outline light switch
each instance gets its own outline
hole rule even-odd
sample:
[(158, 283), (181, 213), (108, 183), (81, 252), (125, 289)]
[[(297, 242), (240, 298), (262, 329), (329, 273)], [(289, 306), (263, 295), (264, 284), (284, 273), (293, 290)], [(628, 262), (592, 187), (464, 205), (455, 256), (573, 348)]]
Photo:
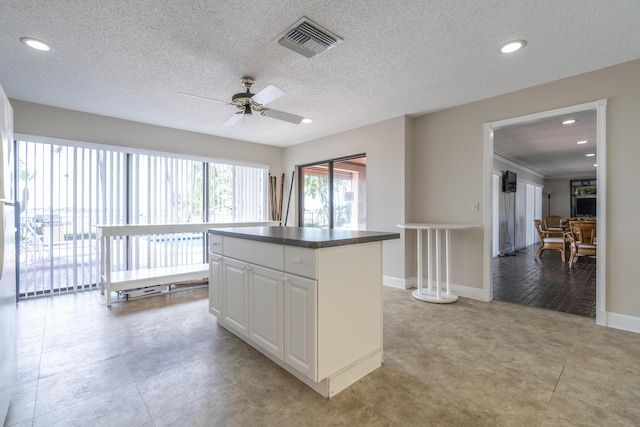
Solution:
[(471, 203), (471, 211), (474, 212), (479, 212), (479, 202), (476, 201)]

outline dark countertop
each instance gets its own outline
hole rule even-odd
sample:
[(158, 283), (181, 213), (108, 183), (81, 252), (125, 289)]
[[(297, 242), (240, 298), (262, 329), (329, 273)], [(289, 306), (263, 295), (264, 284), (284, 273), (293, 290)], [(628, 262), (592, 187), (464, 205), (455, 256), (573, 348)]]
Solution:
[(225, 236), (285, 245), (296, 246), (315, 249), (380, 241), (400, 238), (400, 233), (395, 233), (353, 230), (336, 230), (302, 227), (260, 226), (262, 227), (247, 227), (213, 228), (209, 229), (209, 233)]

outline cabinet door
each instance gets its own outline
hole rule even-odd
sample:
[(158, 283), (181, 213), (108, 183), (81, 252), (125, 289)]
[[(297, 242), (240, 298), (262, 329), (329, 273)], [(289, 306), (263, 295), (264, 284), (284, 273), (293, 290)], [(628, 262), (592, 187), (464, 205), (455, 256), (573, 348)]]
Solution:
[(317, 375), (316, 351), (317, 333), (316, 306), (317, 294), (317, 281), (285, 273), (284, 280), (284, 361), (314, 381), (318, 382)]
[(225, 324), (242, 335), (247, 336), (248, 314), (248, 300), (247, 269), (247, 264), (233, 259), (223, 258), (222, 265), (222, 317)]
[(256, 343), (279, 358), (283, 359), (283, 276), (282, 272), (250, 264), (248, 273), (249, 287), (249, 337)]
[(209, 268), (209, 312), (219, 318), (220, 317), (221, 301), (221, 264), (222, 258), (221, 256), (210, 253)]

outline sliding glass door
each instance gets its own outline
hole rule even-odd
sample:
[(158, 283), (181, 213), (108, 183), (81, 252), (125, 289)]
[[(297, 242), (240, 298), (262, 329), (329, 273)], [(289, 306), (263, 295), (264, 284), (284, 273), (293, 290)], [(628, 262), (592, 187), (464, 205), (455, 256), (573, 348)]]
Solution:
[(329, 175), (330, 163), (324, 163), (305, 167), (301, 167), (299, 175), (302, 179), (300, 185), (300, 214), (299, 224), (304, 227), (325, 228), (332, 228), (330, 224)]
[(305, 227), (358, 230), (366, 228), (366, 158), (364, 154), (301, 166), (298, 173), (299, 193), (299, 225)]

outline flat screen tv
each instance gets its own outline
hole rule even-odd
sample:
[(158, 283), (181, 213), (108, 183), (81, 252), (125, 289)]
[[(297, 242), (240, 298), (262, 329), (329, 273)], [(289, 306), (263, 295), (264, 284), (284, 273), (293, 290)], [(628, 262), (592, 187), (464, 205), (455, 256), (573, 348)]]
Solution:
[(516, 192), (517, 174), (511, 171), (504, 171), (502, 178), (502, 191), (509, 193)]
[(596, 217), (596, 197), (586, 197), (582, 198), (576, 198), (576, 216), (583, 217)]

